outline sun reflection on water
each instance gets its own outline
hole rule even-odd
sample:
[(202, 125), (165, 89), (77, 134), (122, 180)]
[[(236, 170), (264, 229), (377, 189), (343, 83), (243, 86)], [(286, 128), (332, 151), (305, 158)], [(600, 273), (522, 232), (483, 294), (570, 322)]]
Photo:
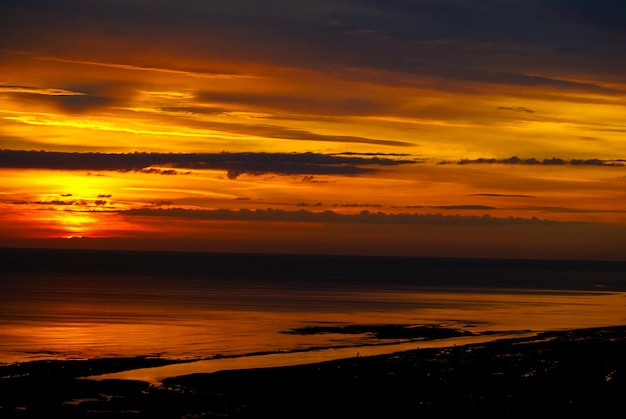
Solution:
[(385, 291), (364, 293), (341, 289), (330, 299), (327, 291), (312, 289), (305, 295), (287, 289), (270, 287), (260, 294), (223, 285), (221, 290), (211, 285), (205, 289), (181, 280), (170, 283), (153, 284), (154, 288), (143, 288), (144, 282), (120, 288), (120, 284), (76, 278), (64, 285), (62, 280), (30, 293), (26, 301), (12, 300), (1, 310), (0, 339), (0, 362), (10, 362), (27, 352), (31, 358), (90, 358), (97, 357), (155, 355), (173, 358), (197, 358), (337, 346), (350, 346), (381, 343), (374, 336), (331, 333), (306, 335), (284, 332), (313, 325), (372, 324), (435, 324), (474, 332), (495, 331), (547, 330), (616, 325), (626, 321), (625, 293), (575, 292), (564, 293), (499, 291), (467, 292), (416, 290), (402, 293)]

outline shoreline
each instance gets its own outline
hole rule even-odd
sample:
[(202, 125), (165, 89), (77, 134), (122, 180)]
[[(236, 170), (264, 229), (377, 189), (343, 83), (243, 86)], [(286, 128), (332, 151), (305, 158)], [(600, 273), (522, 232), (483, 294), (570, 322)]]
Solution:
[(536, 336), (499, 339), (486, 342), (437, 348), (422, 348), (393, 353), (279, 367), (226, 370), (209, 373), (192, 373), (163, 379), (159, 386), (140, 381), (116, 379), (86, 380), (79, 377), (101, 372), (162, 365), (170, 361), (147, 357), (48, 362), (42, 361), (0, 367), (0, 417), (38, 417), (54, 415), (67, 418), (184, 417), (396, 417), (412, 415), (468, 414), (486, 417), (520, 417), (539, 411), (557, 414), (586, 414), (590, 417), (612, 417), (614, 413), (623, 412), (622, 397), (626, 389), (626, 325), (540, 332)]
[(212, 373), (221, 371), (244, 370), (263, 368), (276, 368), (314, 364), (331, 361), (348, 360), (352, 358), (385, 355), (415, 350), (434, 348), (443, 348), (490, 342), (502, 339), (512, 339), (536, 336), (538, 332), (524, 331), (511, 331), (449, 338), (413, 340), (397, 343), (383, 343), (333, 347), (315, 348), (282, 352), (275, 352), (219, 357), (188, 361), (176, 360), (171, 364), (160, 366), (151, 366), (117, 372), (94, 375), (79, 378), (98, 381), (107, 380), (126, 380), (146, 382), (153, 386), (158, 386), (165, 379), (192, 374)]

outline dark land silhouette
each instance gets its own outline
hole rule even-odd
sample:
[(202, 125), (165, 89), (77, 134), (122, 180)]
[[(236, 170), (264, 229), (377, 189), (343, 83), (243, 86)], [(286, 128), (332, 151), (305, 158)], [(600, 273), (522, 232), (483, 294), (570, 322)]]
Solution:
[(0, 366), (0, 418), (62, 417), (67, 418), (186, 418), (209, 417), (252, 418), (349, 418), (460, 417), (514, 417), (542, 416), (612, 418), (622, 417), (626, 404), (626, 326), (547, 332), (528, 338), (515, 338), (486, 343), (437, 349), (422, 349), (387, 355), (362, 357), (291, 367), (227, 371), (167, 378), (158, 387), (136, 381), (112, 380), (97, 381), (78, 378), (89, 375), (169, 363), (175, 361), (145, 358), (101, 359), (78, 361), (39, 361)]

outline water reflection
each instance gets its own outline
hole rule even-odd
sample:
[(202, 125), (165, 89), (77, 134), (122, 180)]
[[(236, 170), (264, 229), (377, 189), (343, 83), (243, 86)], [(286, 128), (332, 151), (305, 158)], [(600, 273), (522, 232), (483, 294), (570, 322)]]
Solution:
[(5, 277), (0, 283), (4, 301), (0, 309), (0, 363), (49, 358), (86, 358), (116, 356), (155, 355), (174, 358), (205, 358), (217, 355), (237, 355), (256, 352), (301, 350), (312, 347), (341, 346), (377, 343), (372, 336), (336, 334), (298, 335), (282, 333), (294, 328), (323, 324), (442, 324), (474, 331), (542, 330), (626, 324), (625, 293), (564, 290), (555, 291), (545, 290), (416, 286), (412, 284), (359, 283), (338, 281), (321, 283), (313, 281), (290, 282), (285, 280), (259, 281), (249, 280), (106, 275), (40, 275)]

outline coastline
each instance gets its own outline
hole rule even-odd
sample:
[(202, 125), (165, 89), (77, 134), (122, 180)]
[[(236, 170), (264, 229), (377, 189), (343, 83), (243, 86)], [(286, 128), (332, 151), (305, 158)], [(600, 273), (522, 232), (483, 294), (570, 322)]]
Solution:
[(78, 377), (178, 362), (155, 358), (97, 359), (78, 361), (42, 361), (0, 366), (0, 416), (10, 418), (52, 416), (67, 417), (319, 417), (394, 417), (449, 414), (519, 417), (538, 412), (587, 414), (594, 417), (610, 417), (617, 412), (623, 412), (622, 397), (626, 388), (626, 326), (542, 332), (530, 337), (521, 337), (440, 348), (423, 348), (389, 354), (357, 357), (302, 365), (197, 373), (166, 378), (157, 386), (142, 381), (113, 379), (87, 380)]
[(411, 340), (399, 343), (384, 343), (307, 349), (284, 352), (275, 352), (213, 358), (173, 363), (161, 366), (148, 366), (144, 368), (133, 369), (117, 372), (94, 375), (79, 378), (95, 380), (126, 380), (146, 382), (153, 386), (160, 386), (164, 380), (184, 375), (213, 373), (223, 371), (287, 367), (351, 359), (351, 358), (377, 356), (422, 349), (433, 348), (443, 348), (473, 344), (486, 343), (501, 339), (527, 338), (537, 335), (537, 332), (523, 331), (506, 332), (474, 335), (436, 339)]

